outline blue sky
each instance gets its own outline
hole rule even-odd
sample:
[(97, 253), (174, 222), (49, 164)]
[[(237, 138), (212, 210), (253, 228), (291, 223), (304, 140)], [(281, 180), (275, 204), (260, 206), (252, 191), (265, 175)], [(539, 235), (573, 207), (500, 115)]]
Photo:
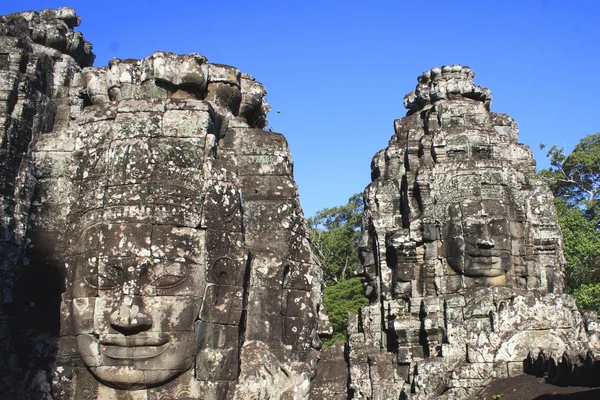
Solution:
[(236, 1), (161, 1), (153, 0), (55, 1), (0, 1), (0, 14), (68, 5), (75, 8), (83, 21), (79, 28), (94, 47), (96, 66), (104, 66), (112, 58), (142, 58), (158, 50), (180, 53), (196, 52), (205, 55), (211, 62), (233, 65), (265, 84), (273, 110), (268, 117), (274, 131), (283, 133), (290, 143), (302, 205), (307, 217), (322, 208), (343, 204), (352, 194), (363, 190), (370, 180), (370, 161), (375, 152), (385, 147), (393, 132), (393, 120), (404, 116), (403, 97), (416, 86), (416, 76), (433, 67), (457, 63), (470, 66), (476, 73), (475, 82), (493, 90), (492, 111), (510, 114), (519, 124), (521, 141), (532, 147), (539, 167), (548, 166), (544, 151), (539, 150), (539, 143), (557, 144), (569, 150), (584, 136), (600, 131), (598, 97), (600, 93), (600, 2), (539, 0), (503, 1), (325, 1)]

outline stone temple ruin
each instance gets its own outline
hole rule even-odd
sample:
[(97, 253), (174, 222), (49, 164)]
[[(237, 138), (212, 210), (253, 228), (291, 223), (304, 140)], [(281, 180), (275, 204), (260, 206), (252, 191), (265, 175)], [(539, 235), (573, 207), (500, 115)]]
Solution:
[(300, 207), (289, 148), (283, 136), (267, 131), (265, 89), (250, 76), (229, 66), (210, 63), (200, 54), (176, 55), (160, 51), (142, 60), (112, 60), (108, 67), (94, 68), (91, 45), (74, 29), (81, 22), (72, 8), (0, 16), (0, 92), (2, 233), (0, 243), (0, 389), (7, 398), (42, 399), (331, 399), (468, 398), (491, 380), (529, 372), (544, 373), (558, 381), (595, 379), (600, 372), (600, 336), (596, 316), (578, 311), (571, 297), (562, 293), (564, 266), (561, 238), (549, 191), (537, 177), (530, 149), (519, 143), (516, 123), (507, 116), (490, 112), (491, 93), (473, 83), (470, 68), (458, 66), (436, 68), (420, 76), (417, 88), (404, 99), (409, 114), (397, 122), (389, 146), (374, 157), (360, 250), (365, 293), (372, 303), (351, 317), (349, 343), (322, 349), (320, 338), (332, 333), (321, 300), (323, 275), (310, 249), (305, 220)]
[(431, 69), (419, 77), (416, 89), (405, 97), (406, 117), (394, 122), (395, 133), (386, 148), (375, 155), (372, 164), (372, 182), (365, 191), (366, 211), (360, 248), (362, 266), (360, 270), (371, 305), (352, 318), (349, 343), (350, 387), (355, 398), (387, 399), (412, 394), (414, 398), (467, 398), (491, 380), (522, 374), (528, 357), (531, 365), (540, 356), (557, 358), (597, 351), (600, 337), (595, 315), (587, 314), (584, 319), (570, 296), (562, 293), (565, 265), (560, 231), (552, 202), (552, 194), (535, 173), (535, 163), (529, 148), (519, 143), (517, 124), (507, 115), (490, 112), (491, 92), (473, 83), (474, 73), (467, 67), (455, 65)]
[[(46, 371), (52, 378), (52, 392), (55, 399), (125, 398), (245, 398), (248, 392), (259, 398), (307, 398), (321, 345), (317, 334), (330, 328), (320, 306), (322, 276), (310, 250), (305, 222), (298, 200), (289, 149), (282, 135), (263, 130), (269, 108), (263, 87), (251, 77), (230, 66), (211, 64), (200, 54), (180, 56), (160, 51), (142, 60), (113, 60), (107, 68), (93, 68), (91, 47), (73, 27), (80, 21), (71, 8), (8, 15), (0, 20), (0, 65), (2, 69), (3, 194), (2, 339), (1, 365), (26, 368), (28, 362), (38, 363), (33, 398), (48, 394)], [(50, 270), (60, 274), (53, 291), (39, 294), (32, 288), (18, 288), (39, 273), (50, 276)], [(48, 313), (60, 303), (60, 319), (43, 324), (25, 320), (24, 314)], [(42, 368), (52, 360), (52, 370)]]

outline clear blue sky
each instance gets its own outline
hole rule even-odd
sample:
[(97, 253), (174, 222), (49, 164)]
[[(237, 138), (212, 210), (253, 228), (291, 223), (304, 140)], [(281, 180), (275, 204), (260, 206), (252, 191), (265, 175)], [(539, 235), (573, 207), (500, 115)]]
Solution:
[(343, 204), (352, 194), (363, 190), (370, 180), (370, 161), (375, 152), (385, 147), (393, 131), (393, 120), (404, 116), (403, 96), (414, 88), (417, 75), (433, 67), (457, 63), (470, 66), (476, 72), (475, 83), (491, 88), (493, 96), (492, 111), (510, 114), (519, 124), (521, 141), (533, 148), (539, 167), (547, 166), (545, 152), (538, 150), (539, 143), (557, 144), (570, 150), (583, 136), (600, 131), (600, 48), (600, 1), (521, 0), (517, 1), (326, 1), (236, 1), (169, 1), (147, 0), (61, 1), (1, 0), (0, 14), (68, 5), (75, 8), (83, 21), (79, 28), (94, 47), (96, 66), (104, 66), (112, 58), (142, 58), (158, 50), (180, 53), (196, 52), (205, 55), (212, 62), (233, 65), (265, 84), (273, 110), (268, 117), (274, 130), (285, 134), (290, 144), (303, 207), (307, 217), (322, 208)]

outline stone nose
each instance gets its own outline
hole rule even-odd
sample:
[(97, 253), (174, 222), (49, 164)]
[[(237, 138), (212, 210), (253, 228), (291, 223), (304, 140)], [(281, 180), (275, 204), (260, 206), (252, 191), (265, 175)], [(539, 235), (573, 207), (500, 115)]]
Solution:
[(140, 296), (124, 295), (119, 303), (118, 309), (113, 312), (110, 317), (110, 324), (113, 329), (125, 335), (131, 335), (148, 330), (152, 327), (152, 319), (144, 310)]
[(482, 223), (484, 224), (481, 224), (480, 236), (477, 238), (476, 242), (476, 246), (480, 249), (491, 249), (495, 247), (495, 241), (490, 237), (487, 223)]

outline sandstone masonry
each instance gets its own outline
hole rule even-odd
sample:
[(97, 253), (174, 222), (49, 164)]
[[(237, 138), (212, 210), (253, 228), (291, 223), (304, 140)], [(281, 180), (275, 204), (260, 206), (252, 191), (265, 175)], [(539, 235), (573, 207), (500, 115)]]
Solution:
[[(9, 15), (0, 19), (0, 56), (2, 105), (2, 201), (2, 313), (0, 366), (15, 379), (5, 385), (34, 398), (50, 398), (50, 377), (54, 399), (122, 398), (308, 398), (321, 346), (318, 334), (329, 330), (321, 308), (322, 275), (309, 247), (306, 224), (299, 203), (289, 149), (283, 135), (263, 130), (269, 108), (262, 85), (233, 67), (210, 63), (200, 54), (177, 55), (160, 51), (142, 60), (112, 60), (107, 68), (93, 68), (91, 47), (74, 28), (80, 22), (73, 9), (63, 8)], [(56, 315), (60, 301), (60, 321), (34, 322), (22, 330), (30, 314)], [(35, 285), (46, 292), (36, 293)]]
[(371, 304), (351, 319), (349, 345), (350, 390), (353, 398), (383, 399), (412, 398), (470, 398), (490, 380), (522, 374), (541, 357), (557, 365), (561, 359), (595, 359), (600, 341), (596, 315), (580, 313), (570, 295), (563, 294), (564, 262), (561, 237), (550, 191), (535, 173), (535, 163), (529, 148), (519, 143), (517, 123), (506, 115), (490, 112), (491, 92), (473, 83), (474, 73), (467, 67), (454, 65), (431, 69), (419, 77), (416, 89), (404, 98), (407, 116), (394, 122), (395, 132), (387, 148), (376, 154), (372, 164), (372, 182), (365, 191), (366, 211), (360, 250), (362, 266), (360, 270)]

